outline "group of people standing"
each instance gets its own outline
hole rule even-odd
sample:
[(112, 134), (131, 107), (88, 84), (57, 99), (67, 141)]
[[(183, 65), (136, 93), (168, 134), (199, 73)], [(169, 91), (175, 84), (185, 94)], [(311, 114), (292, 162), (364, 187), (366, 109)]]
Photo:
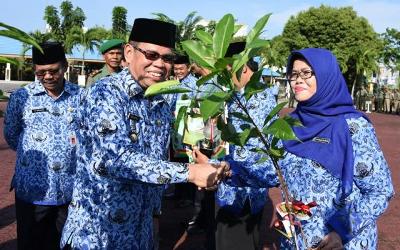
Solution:
[(390, 89), (385, 86), (378, 88), (372, 95), (363, 85), (360, 90), (356, 92), (355, 98), (355, 102), (358, 110), (364, 111), (368, 110), (367, 105), (370, 105), (369, 110), (371, 111), (388, 113), (400, 115), (400, 93), (399, 89)]
[[(144, 97), (144, 91), (150, 86), (169, 79), (175, 61), (176, 25), (152, 19), (138, 18), (134, 22), (128, 43), (123, 43), (123, 52), (113, 52), (113, 46), (105, 46), (103, 55), (112, 57), (123, 54), (127, 64), (124, 68), (99, 79), (86, 90), (66, 81), (63, 76), (67, 67), (64, 50), (59, 42), (42, 43), (43, 53), (33, 47), (33, 59), (35, 74), (38, 80), (12, 93), (6, 112), (4, 134), (9, 146), (17, 152), (16, 168), (11, 187), (15, 189), (18, 249), (154, 249), (157, 245), (153, 237), (154, 215), (160, 215), (162, 194), (166, 184), (190, 182), (201, 188), (215, 188), (215, 223), (211, 229), (209, 249), (258, 249), (262, 210), (266, 200), (268, 188), (280, 186), (271, 160), (261, 161), (262, 155), (251, 149), (264, 146), (253, 137), (243, 147), (229, 145), (229, 154), (221, 159), (211, 159), (196, 148), (192, 148), (194, 162), (173, 162), (168, 159), (169, 142), (174, 105), (181, 95)], [(299, 141), (281, 141), (286, 153), (279, 163), (290, 193), (288, 199), (317, 204), (309, 220), (300, 221), (304, 237), (297, 237), (296, 245), (303, 249), (311, 248), (326, 249), (377, 249), (376, 219), (384, 212), (393, 193), (390, 172), (368, 117), (354, 109), (353, 103), (335, 57), (326, 49), (310, 48), (292, 52), (288, 60), (288, 76), (298, 106), (290, 116), (299, 120), (304, 127), (292, 127)], [(277, 104), (269, 89), (254, 95), (248, 100), (244, 95), (246, 84), (258, 69), (258, 64), (251, 59), (242, 67), (239, 78), (234, 73), (232, 80), (236, 87), (235, 99), (242, 101), (256, 125), (262, 127), (265, 118)], [(234, 101), (227, 103), (228, 119), (239, 133), (243, 128), (243, 121), (228, 114), (244, 112)], [(245, 43), (231, 44), (227, 58), (244, 50)], [(281, 249), (293, 249), (293, 241), (282, 238)], [(183, 75), (180, 80), (184, 86), (189, 86)]]

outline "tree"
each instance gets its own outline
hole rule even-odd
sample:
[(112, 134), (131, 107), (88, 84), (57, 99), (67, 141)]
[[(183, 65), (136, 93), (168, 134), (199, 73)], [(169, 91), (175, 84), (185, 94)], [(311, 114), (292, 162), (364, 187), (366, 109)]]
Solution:
[(60, 20), (58, 13), (58, 10), (53, 6), (46, 6), (45, 10), (45, 14), (43, 18), (47, 23), (50, 29), (50, 32), (55, 39), (56, 40), (62, 40), (63, 37), (62, 36)]
[(86, 18), (84, 13), (82, 9), (80, 7), (76, 7), (74, 10), (72, 3), (67, 0), (62, 2), (60, 6), (61, 10), (61, 15), (63, 18), (63, 20), (61, 24), (61, 29), (63, 33), (64, 34), (68, 34), (71, 29), (76, 26), (81, 27), (81, 29), (84, 25), (84, 22)]
[(117, 6), (113, 8), (112, 15), (112, 34), (113, 38), (119, 38), (125, 40), (126, 36), (128, 32), (128, 28), (127, 19), (126, 14), (127, 16), (127, 11), (124, 7), (118, 6)]
[[(286, 54), (288, 50), (287, 46), (284, 43), (281, 35), (278, 35), (272, 39), (268, 45), (263, 48), (262, 48), (261, 52), (262, 58), (266, 58), (264, 63), (269, 65), (270, 67), (273, 66), (277, 67), (281, 70), (285, 65), (286, 67), (287, 59), (288, 55)], [(272, 81), (272, 76), (271, 79)]]
[[(0, 23), (0, 27), (4, 29), (0, 29), (0, 36), (2, 36), (10, 38), (33, 46), (37, 48), (42, 52), (44, 51), (42, 49), (34, 37), (31, 36), (23, 31), (19, 29), (1, 22)], [(2, 57), (0, 57), (0, 62), (3, 63), (10, 63), (19, 66), (21, 62), (17, 61), (19, 60)]]
[[(196, 16), (197, 12), (193, 11), (188, 14), (186, 18), (182, 21), (177, 22), (172, 19), (166, 15), (162, 13), (152, 13), (156, 18), (158, 20), (175, 24), (177, 27), (177, 40), (179, 41), (183, 41), (193, 39), (195, 39), (195, 33), (198, 28), (198, 24), (203, 18), (200, 16)], [(179, 51), (183, 51), (183, 50), (180, 44), (178, 44), (176, 49)], [(215, 26), (215, 21), (214, 24)]]
[(385, 33), (381, 34), (383, 41), (382, 60), (386, 66), (392, 69), (395, 69), (400, 70), (400, 31), (397, 30), (393, 28), (387, 28)]
[(362, 83), (360, 79), (363, 78), (364, 72), (373, 71), (376, 67), (376, 65), (382, 45), (377, 34), (365, 18), (357, 16), (357, 13), (350, 7), (335, 8), (322, 5), (318, 8), (312, 7), (306, 11), (300, 12), (296, 17), (292, 16), (285, 25), (281, 39), (283, 46), (278, 46), (280, 55), (284, 57), (288, 55), (292, 50), (310, 47), (320, 47), (329, 49), (336, 55), (350, 89), (355, 89), (355, 87)]
[(109, 32), (104, 28), (100, 27), (96, 27), (86, 30), (78, 26), (74, 26), (70, 31), (64, 44), (66, 50), (72, 50), (73, 47), (78, 46), (82, 54), (82, 69), (81, 74), (84, 74), (84, 66), (85, 54), (88, 50), (92, 52), (99, 47), (101, 43), (105, 38), (109, 36)]
[[(60, 10), (61, 18), (57, 10), (53, 5), (46, 6), (45, 10), (44, 19), (49, 26), (51, 30), (47, 32), (51, 34), (51, 39), (57, 41), (62, 42), (66, 41), (69, 34), (72, 28), (75, 27), (83, 28), (85, 19), (86, 19), (85, 15), (83, 11), (79, 6), (74, 9), (72, 3), (67, 0), (61, 3), (60, 7), (61, 11)], [(71, 53), (71, 50), (66, 49), (66, 53)]]

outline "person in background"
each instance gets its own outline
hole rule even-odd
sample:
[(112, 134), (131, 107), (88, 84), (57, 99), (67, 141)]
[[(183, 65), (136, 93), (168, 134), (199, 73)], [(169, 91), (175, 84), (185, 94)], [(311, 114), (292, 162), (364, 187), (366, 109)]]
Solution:
[(382, 110), (386, 113), (390, 113), (391, 111), (391, 103), (392, 99), (393, 99), (391, 90), (386, 87), (384, 88), (383, 99), (384, 103), (383, 101), (384, 106), (383, 104), (384, 110)]
[(201, 164), (173, 163), (168, 161), (168, 140), (170, 132), (171, 115), (169, 106), (161, 95), (145, 98), (144, 93), (147, 88), (168, 78), (175, 59), (173, 50), (175, 46), (176, 28), (174, 24), (146, 18), (139, 18), (134, 21), (129, 40), (124, 49), (124, 54), (129, 66), (119, 73), (100, 80), (88, 90), (81, 104), (78, 157), (78, 164), (72, 201), (69, 207), (67, 221), (64, 228), (60, 248), (83, 249), (138, 249), (142, 250), (153, 249), (155, 245), (153, 237), (153, 214), (160, 209), (162, 192), (165, 184), (184, 182), (191, 182), (200, 187), (213, 186), (220, 179), (229, 174), (226, 164)]
[(383, 87), (379, 88), (379, 86), (376, 93), (376, 104), (377, 102), (376, 108), (376, 112), (383, 112), (384, 104), (384, 92), (385, 92)]
[[(191, 100), (196, 97), (197, 91), (197, 85), (196, 87), (197, 78), (192, 75), (189, 58), (187, 55), (177, 55), (173, 65), (174, 78), (180, 82), (180, 86), (192, 91), (187, 93), (178, 93), (166, 95), (166, 99), (170, 106), (172, 115), (176, 117), (179, 111), (177, 108), (177, 103), (186, 100)], [(170, 160), (174, 162), (189, 162), (188, 154), (191, 154), (191, 148), (183, 143), (182, 135), (177, 134), (176, 131), (171, 130), (171, 143)], [(190, 183), (179, 183), (175, 185), (175, 197), (179, 199), (177, 206), (180, 207), (185, 207), (193, 205), (194, 201), (194, 197), (197, 187)]]
[(95, 74), (89, 76), (86, 84), (86, 88), (88, 88), (95, 82), (104, 77), (110, 76), (110, 75), (118, 73), (122, 70), (121, 66), (121, 62), (123, 57), (123, 45), (126, 43), (121, 39), (110, 39), (102, 44), (99, 48), (99, 50), (102, 54), (105, 61), (105, 64), (102, 69), (98, 70)]
[(63, 47), (60, 43), (52, 42), (40, 43), (44, 53), (33, 47), (32, 52), (33, 67), (37, 80), (11, 94), (4, 121), (4, 136), (9, 146), (17, 152), (15, 172), (11, 185), (12, 189), (15, 189), (15, 201), (17, 225), (17, 237), (18, 249), (59, 249), (61, 232), (67, 216), (67, 209), (72, 197), (73, 184), (76, 168), (76, 157), (75, 153), (77, 141), (76, 134), (77, 130), (76, 117), (76, 110), (79, 106), (79, 96), (80, 90), (78, 85), (70, 83), (63, 78), (68, 66)]
[(399, 114), (400, 112), (400, 93), (399, 89), (394, 89), (393, 98), (393, 113)]

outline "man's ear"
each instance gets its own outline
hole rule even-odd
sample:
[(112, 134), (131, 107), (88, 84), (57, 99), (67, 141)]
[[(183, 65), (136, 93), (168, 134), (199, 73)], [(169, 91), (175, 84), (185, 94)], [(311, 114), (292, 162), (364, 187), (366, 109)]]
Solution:
[(249, 70), (247, 66), (248, 65), (244, 65), (242, 71), (243, 74), (247, 73), (248, 69)]
[(133, 46), (129, 43), (125, 44), (125, 46), (123, 50), (124, 54), (124, 55), (126, 62), (130, 62), (132, 58), (133, 54), (133, 50), (134, 50)]

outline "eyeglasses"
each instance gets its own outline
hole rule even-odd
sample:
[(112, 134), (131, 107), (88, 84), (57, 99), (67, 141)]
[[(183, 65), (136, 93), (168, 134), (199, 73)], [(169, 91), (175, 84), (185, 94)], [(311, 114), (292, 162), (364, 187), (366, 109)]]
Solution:
[(291, 72), (288, 76), (287, 74), (287, 79), (290, 81), (296, 81), (298, 78), (299, 77), (304, 80), (311, 78), (314, 74), (315, 73), (311, 70), (303, 70), (299, 72)]
[(149, 60), (154, 61), (158, 60), (160, 58), (166, 63), (173, 64), (176, 58), (176, 55), (172, 54), (169, 54), (161, 55), (157, 52), (153, 51), (146, 51), (139, 48), (135, 46), (132, 47), (142, 53), (145, 57), (145, 58)]
[(34, 74), (38, 77), (43, 77), (47, 74), (49, 74), (53, 76), (59, 73), (61, 69), (61, 66), (60, 68), (47, 70), (43, 70), (35, 71)]

